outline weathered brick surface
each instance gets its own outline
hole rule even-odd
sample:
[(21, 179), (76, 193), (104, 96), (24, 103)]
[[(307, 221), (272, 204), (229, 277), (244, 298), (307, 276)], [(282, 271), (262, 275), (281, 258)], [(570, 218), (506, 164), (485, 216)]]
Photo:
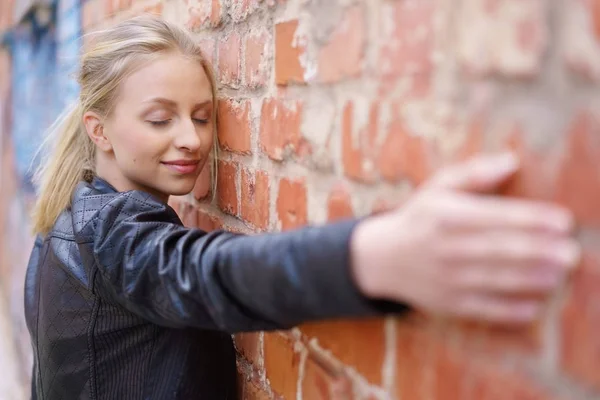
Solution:
[[(236, 346), (239, 352), (240, 397), (247, 399), (433, 399), (439, 400), (538, 399), (588, 399), (600, 397), (600, 307), (600, 256), (599, 166), (600, 148), (600, 94), (600, 6), (593, 0), (362, 0), (347, 1), (259, 0), (87, 0), (83, 6), (82, 26), (88, 32), (145, 11), (163, 14), (191, 28), (215, 67), (220, 86), (218, 187), (213, 199), (208, 169), (199, 179), (193, 195), (170, 199), (186, 224), (208, 230), (222, 228), (246, 233), (286, 229), (379, 211), (401, 203), (411, 190), (444, 164), (483, 151), (513, 148), (522, 158), (524, 168), (506, 188), (505, 195), (552, 200), (564, 203), (576, 213), (585, 255), (582, 267), (551, 304), (544, 320), (527, 331), (499, 331), (490, 327), (461, 324), (440, 325), (424, 319), (327, 322), (303, 325), (291, 332), (236, 335)], [(3, 277), (23, 270), (23, 256), (3, 251), (1, 271)], [(10, 193), (1, 198), (0, 223), (13, 223)], [(10, 152), (4, 146), (2, 161), (3, 191), (11, 181)], [(5, 67), (0, 56), (0, 106), (6, 94)], [(8, 26), (5, 1), (0, 8), (0, 30)], [(7, 249), (9, 238), (4, 238), (1, 249)]]

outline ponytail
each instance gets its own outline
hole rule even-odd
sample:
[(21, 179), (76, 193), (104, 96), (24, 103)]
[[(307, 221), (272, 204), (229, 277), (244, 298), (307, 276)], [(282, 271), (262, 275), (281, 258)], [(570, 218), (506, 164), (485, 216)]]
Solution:
[[(82, 107), (79, 103), (67, 109), (65, 113), (54, 123), (42, 147), (43, 160), (35, 174), (34, 179), (39, 189), (32, 215), (34, 234), (45, 234), (49, 232), (60, 214), (71, 205), (71, 198), (75, 188), (81, 180), (90, 180), (93, 175), (95, 147), (85, 131), (82, 122)], [(46, 147), (52, 145), (52, 149)]]
[[(82, 56), (80, 69), (77, 80), (80, 87), (79, 102), (65, 112), (54, 124), (41, 149), (44, 160), (34, 174), (34, 182), (37, 188), (37, 201), (34, 206), (32, 218), (35, 233), (45, 235), (50, 231), (61, 213), (71, 205), (71, 199), (76, 186), (82, 180), (90, 181), (95, 174), (95, 146), (85, 130), (83, 122), (83, 114), (89, 110), (105, 117), (109, 116), (122, 81), (145, 62), (153, 60), (157, 54), (175, 51), (199, 61), (204, 68), (211, 83), (213, 94), (213, 103), (216, 107), (216, 85), (212, 71), (200, 48), (191, 34), (181, 27), (154, 16), (141, 16), (124, 21), (109, 29), (99, 32), (93, 47)], [(211, 172), (216, 173), (216, 151), (213, 158), (214, 167)], [(217, 141), (215, 137), (214, 144), (216, 149)], [(213, 186), (213, 197), (216, 192)]]

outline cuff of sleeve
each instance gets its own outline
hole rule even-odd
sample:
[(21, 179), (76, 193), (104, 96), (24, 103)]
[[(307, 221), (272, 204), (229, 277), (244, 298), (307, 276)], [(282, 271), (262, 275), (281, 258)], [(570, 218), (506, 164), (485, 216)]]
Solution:
[(317, 264), (321, 264), (326, 271), (314, 271), (319, 274), (319, 278), (314, 280), (315, 284), (320, 285), (319, 292), (324, 293), (328, 301), (323, 303), (336, 307), (331, 312), (339, 317), (349, 317), (380, 316), (388, 314), (402, 314), (410, 311), (410, 307), (406, 304), (385, 300), (368, 298), (359, 291), (351, 271), (351, 264), (350, 241), (355, 228), (361, 220), (357, 219), (336, 222), (322, 227), (324, 240), (320, 241), (321, 248), (312, 253), (319, 256), (320, 260), (315, 260)]

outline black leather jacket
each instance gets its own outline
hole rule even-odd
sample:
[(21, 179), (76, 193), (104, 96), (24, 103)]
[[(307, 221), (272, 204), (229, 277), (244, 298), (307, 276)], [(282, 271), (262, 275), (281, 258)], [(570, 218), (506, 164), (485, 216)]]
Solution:
[(288, 328), (305, 321), (338, 317), (375, 315), (405, 309), (400, 305), (368, 300), (358, 293), (349, 274), (348, 241), (356, 221), (345, 221), (321, 227), (308, 227), (287, 233), (246, 236), (221, 231), (209, 233), (184, 227), (173, 209), (141, 191), (118, 192), (104, 180), (97, 178), (91, 183), (81, 183), (75, 191), (71, 208), (62, 213), (51, 232), (44, 238), (37, 238), (26, 276), (25, 311), (33, 347), (32, 399), (45, 400), (102, 399), (142, 400), (151, 399), (235, 399), (236, 366), (231, 334), (237, 332)]

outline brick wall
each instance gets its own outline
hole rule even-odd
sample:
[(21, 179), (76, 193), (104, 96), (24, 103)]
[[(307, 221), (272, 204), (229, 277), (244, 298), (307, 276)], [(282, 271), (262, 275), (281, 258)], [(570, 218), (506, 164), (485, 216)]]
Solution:
[[(600, 76), (600, 2), (586, 0), (87, 0), (83, 7), (82, 26), (85, 33), (143, 11), (157, 12), (192, 29), (216, 68), (221, 90), (219, 137), (220, 142), (218, 192), (212, 203), (208, 172), (202, 175), (193, 194), (170, 200), (187, 225), (209, 230), (221, 227), (248, 233), (289, 229), (308, 223), (318, 224), (350, 215), (365, 215), (401, 202), (418, 183), (444, 164), (476, 152), (512, 148), (522, 155), (525, 169), (507, 189), (507, 194), (560, 201), (575, 210), (585, 254), (582, 268), (550, 304), (544, 320), (526, 332), (497, 331), (486, 327), (427, 320), (422, 318), (349, 321), (308, 324), (286, 332), (236, 335), (240, 380), (244, 399), (396, 399), (476, 400), (509, 399), (585, 400), (600, 397), (600, 212), (600, 166), (600, 123), (598, 87)], [(14, 184), (9, 136), (2, 134), (2, 191)], [(11, 243), (3, 236), (2, 277), (7, 266), (23, 271), (23, 260), (5, 251)], [(0, 106), (6, 102), (8, 57), (0, 52)], [(5, 194), (1, 196), (0, 224), (17, 217)], [(0, 5), (0, 30), (9, 24), (5, 10), (10, 2)], [(0, 124), (4, 131), (11, 116), (2, 114)]]

